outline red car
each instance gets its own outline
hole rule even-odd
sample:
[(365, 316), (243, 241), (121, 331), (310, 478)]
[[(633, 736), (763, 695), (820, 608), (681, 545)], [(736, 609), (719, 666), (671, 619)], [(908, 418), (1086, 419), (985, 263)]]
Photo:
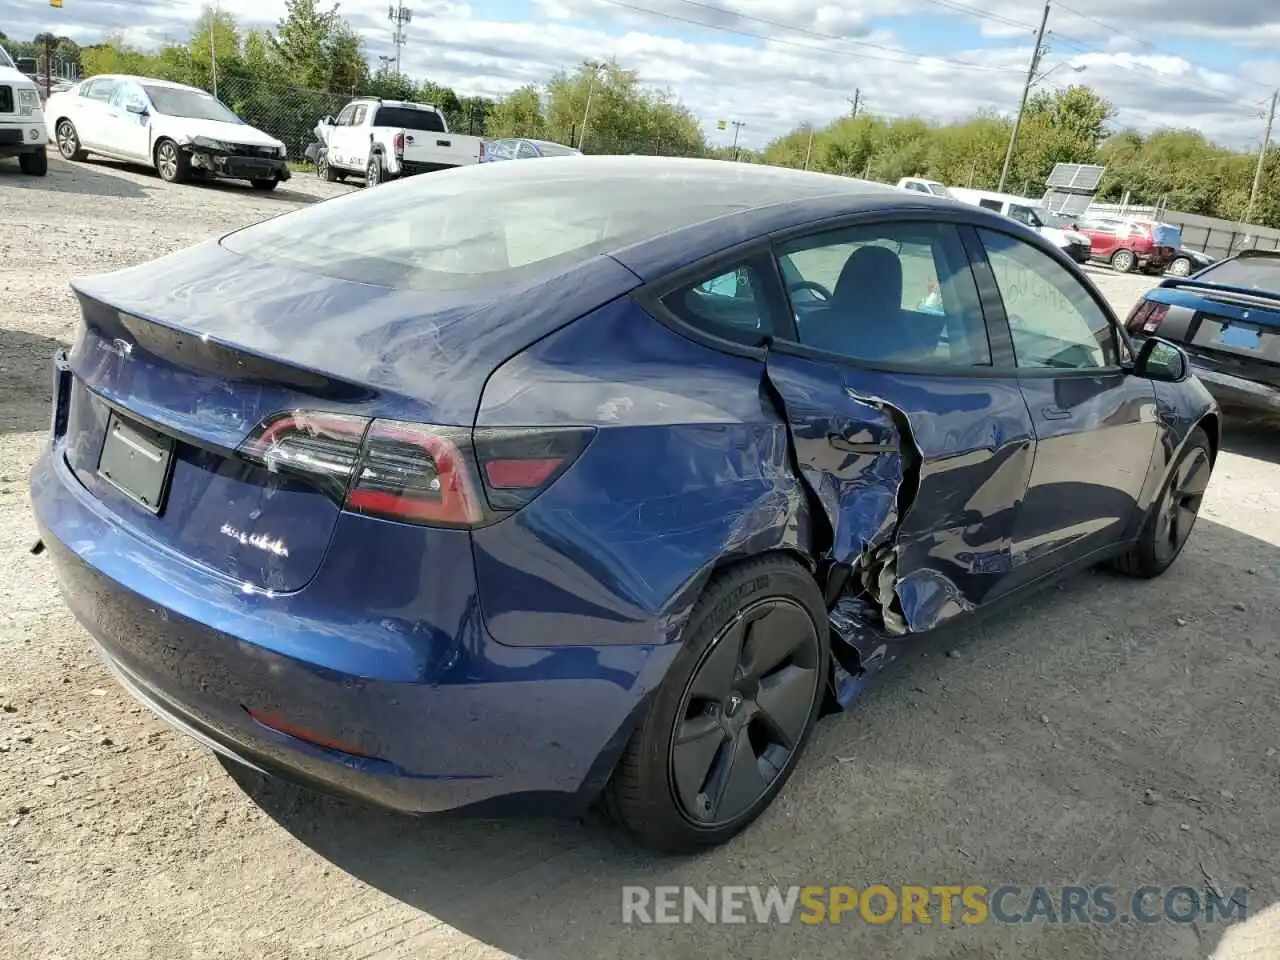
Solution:
[(1180, 230), (1151, 220), (1095, 217), (1079, 220), (1076, 229), (1091, 239), (1091, 260), (1110, 263), (1117, 272), (1126, 273), (1139, 269), (1151, 273), (1162, 273), (1174, 259), (1180, 241)]

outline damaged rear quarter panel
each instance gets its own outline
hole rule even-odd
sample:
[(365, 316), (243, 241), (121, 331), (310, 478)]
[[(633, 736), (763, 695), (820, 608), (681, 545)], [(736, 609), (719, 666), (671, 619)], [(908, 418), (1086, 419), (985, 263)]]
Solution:
[[(797, 462), (831, 529), (829, 559), (855, 570), (833, 620), (838, 629), (867, 658), (885, 636), (928, 630), (990, 598), (1011, 570), (1015, 518), (1030, 477), (1034, 451), (1030, 417), (1015, 379), (872, 371), (775, 347), (768, 357), (768, 377), (785, 407)], [(843, 602), (861, 594), (875, 616), (863, 616)]]
[(583, 317), (508, 360), (488, 380), (481, 399), (477, 427), (588, 424), (597, 429), (584, 454), (551, 487), (515, 515), (472, 534), (480, 595), (486, 625), (496, 640), (509, 645), (652, 644), (676, 639), (693, 604), (716, 565), (778, 549), (804, 555), (810, 539), (808, 497), (791, 464), (787, 426), (763, 390), (764, 364), (757, 358), (731, 355), (694, 342), (672, 331), (625, 296)]

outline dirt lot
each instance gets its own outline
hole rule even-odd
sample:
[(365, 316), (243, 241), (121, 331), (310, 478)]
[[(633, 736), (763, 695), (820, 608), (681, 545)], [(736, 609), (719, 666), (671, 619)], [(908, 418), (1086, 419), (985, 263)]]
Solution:
[[(557, 957), (962, 958), (1204, 957), (1221, 931), (1205, 924), (1027, 925), (845, 925), (625, 927), (620, 922), (621, 884), (1089, 884), (1248, 887), (1251, 911), (1280, 897), (1280, 731), (1280, 629), (1263, 626), (1280, 612), (1280, 441), (1259, 433), (1237, 433), (1221, 457), (1200, 524), (1183, 558), (1162, 582), (1138, 583), (1099, 573), (1080, 576), (1008, 615), (912, 646), (846, 715), (824, 720), (789, 790), (755, 828), (724, 849), (693, 860), (652, 859), (597, 823), (413, 821), (348, 805), (225, 768), (133, 704), (107, 675), (57, 596), (48, 561), (26, 552), (33, 537), (25, 477), (48, 420), (48, 357), (76, 320), (68, 279), (146, 259), (317, 196), (323, 186), (305, 175), (271, 197), (237, 187), (170, 187), (139, 170), (56, 162), (43, 181), (0, 168), (0, 463), (0, 605), (0, 949), (13, 958), (420, 958)], [(1145, 281), (1096, 273), (1120, 310), (1127, 310)]]

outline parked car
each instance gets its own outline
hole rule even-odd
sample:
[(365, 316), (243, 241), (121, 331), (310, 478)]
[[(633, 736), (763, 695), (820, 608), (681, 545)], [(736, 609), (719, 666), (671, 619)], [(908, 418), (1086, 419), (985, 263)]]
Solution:
[(516, 159), (530, 159), (553, 156), (582, 156), (580, 150), (550, 141), (520, 138), (502, 138), (487, 141), (482, 162), (492, 162)]
[(1181, 245), (1179, 228), (1149, 220), (1099, 216), (1087, 216), (1077, 219), (1077, 229), (1091, 240), (1091, 259), (1110, 264), (1117, 272), (1128, 273), (1138, 269), (1151, 273), (1163, 272), (1173, 262), (1176, 251)]
[(91, 154), (152, 166), (164, 181), (174, 183), (217, 178), (248, 180), (258, 190), (271, 190), (291, 177), (284, 143), (246, 123), (220, 101), (201, 89), (158, 79), (121, 75), (96, 75), (48, 98), (45, 112), (54, 125), (56, 145), (64, 159), (78, 162)]
[(1217, 262), (1218, 258), (1204, 252), (1180, 247), (1175, 253), (1174, 258), (1166, 269), (1166, 273), (1173, 276), (1188, 276)]
[(335, 118), (325, 117), (315, 130), (325, 149), (319, 153), (318, 173), (327, 180), (340, 180), (352, 173), (365, 176), (367, 186), (374, 186), (386, 179), (480, 163), (487, 149), (482, 138), (451, 133), (444, 115), (438, 108), (427, 104), (369, 98), (351, 101)]
[(939, 181), (916, 177), (904, 177), (899, 180), (896, 185), (898, 189), (947, 198), (952, 196), (950, 189)]
[(1248, 417), (1280, 422), (1280, 251), (1246, 250), (1197, 272), (1192, 278), (1167, 277), (1135, 306), (1126, 323), (1131, 337), (1138, 341), (1156, 336), (1180, 344), (1189, 355), (1197, 376), (1226, 409)]
[(1038, 201), (1023, 197), (989, 191), (964, 188), (953, 188), (951, 194), (955, 199), (991, 210), (1018, 221), (1033, 229), (1072, 259), (1078, 263), (1089, 262), (1091, 246), (1089, 238), (1075, 230), (1073, 225), (1060, 222), (1052, 223), (1048, 219), (1055, 216), (1042, 207)]
[(0, 158), (16, 157), (22, 172), (29, 175), (45, 176), (48, 168), (46, 146), (48, 140), (39, 92), (30, 79), (18, 70), (13, 60), (4, 48), (0, 46)]
[(404, 180), (308, 206), (157, 260), (74, 283), (83, 315), (72, 349), (54, 357), (52, 434), (30, 477), (33, 511), (67, 601), (127, 690), (178, 728), (234, 760), (405, 811), (512, 809), (521, 803), (574, 811), (596, 798), (649, 845), (683, 851), (728, 840), (769, 805), (792, 773), (821, 711), (847, 703), (911, 636), (1024, 596), (1044, 580), (1108, 559), (1139, 578), (1162, 574), (1186, 542), (1218, 448), (1219, 412), (1175, 345), (1152, 339), (1135, 355), (1100, 291), (1041, 237), (1004, 216), (937, 198), (926, 209), (889, 186), (758, 165), (652, 157), (583, 157), (579, 162), (492, 164)]

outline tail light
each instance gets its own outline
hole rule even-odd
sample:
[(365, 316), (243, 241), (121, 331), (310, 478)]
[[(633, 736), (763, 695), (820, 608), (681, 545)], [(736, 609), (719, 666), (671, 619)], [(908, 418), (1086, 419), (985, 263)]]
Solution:
[(394, 151), (397, 157), (402, 157), (404, 153), (405, 143), (405, 133), (402, 131), (396, 133), (394, 140)]
[(560, 427), (469, 429), (294, 410), (264, 419), (240, 448), (241, 455), (274, 471), (308, 482), (351, 512), (408, 523), (471, 528), (493, 522), (525, 506), (553, 483), (582, 453), (594, 432), (592, 428)]
[(1149, 300), (1145, 300), (1136, 306), (1126, 323), (1126, 330), (1132, 335), (1150, 335), (1155, 334), (1166, 317), (1169, 307), (1165, 304)]

